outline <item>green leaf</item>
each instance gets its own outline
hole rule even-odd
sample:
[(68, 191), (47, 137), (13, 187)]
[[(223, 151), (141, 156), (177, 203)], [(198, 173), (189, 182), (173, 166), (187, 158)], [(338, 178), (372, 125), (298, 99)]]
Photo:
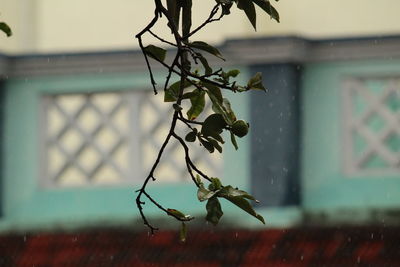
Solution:
[(226, 186), (223, 186), (221, 190), (219, 192), (219, 196), (223, 197), (227, 196), (228, 197), (243, 197), (251, 200), (256, 201), (256, 200), (253, 196), (249, 194), (245, 191), (234, 188), (230, 185)]
[(201, 132), (205, 137), (210, 136), (219, 141), (223, 144), (223, 140), (220, 135), (222, 132), (225, 126), (227, 125), (222, 115), (214, 113), (207, 117), (204, 122), (202, 126)]
[(4, 22), (0, 22), (0, 31), (2, 31), (8, 36), (6, 37), (10, 37), (12, 35), (12, 31), (10, 27)]
[(166, 50), (162, 48), (153, 45), (149, 45), (144, 48), (144, 52), (150, 57), (162, 62), (165, 60), (166, 54)]
[(223, 214), (219, 200), (215, 197), (211, 197), (207, 202), (206, 207), (207, 212), (206, 219), (207, 221), (212, 223), (213, 225), (217, 225), (219, 221)]
[(207, 52), (215, 56), (221, 58), (219, 59), (225, 60), (222, 56), (218, 49), (210, 45), (205, 42), (201, 41), (196, 41), (188, 44), (190, 47), (202, 50)]
[(212, 102), (212, 109), (215, 113), (220, 114), (222, 115), (225, 121), (229, 124), (231, 123), (230, 120), (230, 119), (227, 114), (224, 107), (223, 108), (222, 102), (221, 102), (212, 94), (208, 91), (207, 92), (209, 97)]
[(175, 103), (173, 105), (174, 110), (179, 111), (183, 110), (181, 109), (183, 108), (179, 105)]
[(233, 3), (233, 0), (216, 0), (216, 2), (221, 4), (222, 6), (222, 11), (224, 15), (229, 15), (230, 13), (230, 9)]
[(211, 153), (215, 152), (214, 151), (214, 146), (208, 141), (204, 139), (201, 138), (199, 139), (201, 144)]
[(207, 89), (209, 94), (213, 95), (217, 101), (218, 102), (222, 104), (223, 99), (221, 89), (218, 87), (212, 84), (206, 82), (202, 82), (202, 85)]
[(235, 78), (240, 72), (239, 70), (235, 69), (231, 70), (230, 70), (227, 72), (222, 71), (220, 75), (221, 78), (220, 78), (213, 79), (224, 84), (229, 84), (230, 82), (230, 78), (233, 77)]
[[(177, 0), (167, 0), (167, 9), (169, 14), (173, 21), (176, 30), (179, 30), (179, 24), (180, 10), (180, 6)], [(172, 30), (173, 28), (170, 24), (169, 22), (168, 25), (171, 29)]]
[(174, 209), (170, 209), (168, 208), (167, 210), (168, 214), (172, 216), (177, 218), (177, 219), (185, 221), (189, 221), (193, 219), (193, 217), (192, 216), (183, 214), (181, 211)]
[(195, 178), (198, 185), (202, 187), (204, 187), (203, 183), (199, 175), (197, 173), (195, 177)]
[(205, 92), (203, 91), (199, 91), (197, 88), (197, 94), (194, 96), (190, 98), (191, 106), (191, 107), (187, 112), (187, 116), (189, 120), (194, 120), (203, 112), (205, 105)]
[[(222, 148), (216, 140), (208, 137), (205, 138), (214, 146), (214, 148), (220, 153), (222, 153)], [(220, 137), (221, 139), (223, 138), (221, 137)]]
[(188, 133), (185, 137), (185, 140), (188, 142), (194, 142), (196, 140), (197, 134), (197, 129), (196, 131), (192, 131)]
[[(181, 90), (181, 82), (179, 81), (176, 82), (169, 86), (170, 87), (165, 90), (164, 98), (164, 102), (174, 102), (178, 99), (180, 88)], [(183, 88), (184, 86), (184, 89), (189, 87), (193, 84), (187, 80), (186, 79)]]
[(222, 115), (225, 121), (228, 125), (232, 125), (236, 119), (236, 117), (232, 109), (231, 108), (229, 101), (227, 99), (223, 98), (222, 102), (221, 102), (212, 94), (208, 91), (207, 92), (212, 103), (212, 109), (215, 113), (220, 114)]
[(232, 69), (234, 70), (229, 70), (226, 74), (227, 77), (235, 77), (233, 78), (237, 77), (238, 74), (239, 76), (240, 71), (237, 69)]
[(183, 221), (181, 225), (179, 237), (181, 242), (185, 242), (186, 241), (187, 233), (187, 227), (185, 223)]
[(192, 23), (192, 0), (184, 0), (186, 1), (181, 1), (182, 9), (182, 30), (183, 36), (187, 36), (190, 32), (190, 30)]
[(272, 6), (268, 0), (251, 0), (267, 13), (274, 19), (278, 22), (280, 22), (279, 14), (277, 10)]
[(252, 1), (250, 0), (238, 0), (237, 7), (240, 9), (244, 10), (245, 13), (247, 17), (251, 23), (255, 30), (256, 30), (256, 13), (254, 5)]
[(214, 191), (220, 190), (222, 188), (222, 184), (220, 180), (219, 179), (215, 177), (212, 177), (210, 178), (211, 182), (208, 187), (209, 190)]
[(246, 212), (253, 216), (259, 220), (264, 224), (265, 224), (265, 220), (264, 219), (261, 215), (257, 214), (253, 208), (250, 204), (248, 200), (247, 201), (244, 197), (238, 196), (220, 196), (223, 197), (237, 206)]
[(238, 146), (235, 136), (232, 132), (230, 132), (231, 140), (232, 145), (234, 146), (235, 150), (238, 150)]
[(227, 123), (231, 124), (235, 121), (237, 120), (237, 119), (231, 107), (231, 105), (228, 99), (224, 98), (223, 99), (223, 106), (227, 115), (229, 119), (229, 122)]
[(197, 194), (198, 199), (202, 202), (209, 199), (215, 195), (218, 191), (210, 191), (205, 188), (203, 187), (205, 186), (200, 186), (198, 189)]
[(198, 94), (195, 92), (186, 92), (188, 93), (184, 93), (182, 97), (182, 99), (189, 99), (196, 96)]
[(257, 72), (254, 76), (250, 78), (249, 82), (248, 80), (247, 89), (250, 90), (264, 90), (262, 91), (267, 92), (262, 83), (262, 74), (259, 72)]
[(205, 75), (210, 75), (212, 73), (212, 69), (209, 65), (208, 62), (205, 57), (203, 57), (201, 53), (196, 53), (196, 55), (199, 59), (203, 66), (205, 70)]

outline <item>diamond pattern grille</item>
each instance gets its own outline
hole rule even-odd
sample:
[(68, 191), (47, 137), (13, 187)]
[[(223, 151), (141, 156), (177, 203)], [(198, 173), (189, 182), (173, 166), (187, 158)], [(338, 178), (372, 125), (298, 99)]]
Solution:
[(131, 144), (129, 140), (130, 131), (126, 126), (129, 122), (129, 108), (126, 95), (122, 93), (98, 93), (94, 94), (73, 94), (44, 96), (45, 126), (45, 170), (46, 184), (61, 186), (118, 183), (127, 179), (130, 171), (128, 149)]
[(351, 78), (346, 81), (344, 93), (345, 114), (345, 166), (348, 171), (363, 174), (373, 173), (400, 172), (400, 78)]
[[(136, 91), (134, 92), (123, 92), (49, 95), (43, 97), (43, 130), (42, 175), (45, 186), (59, 187), (104, 184), (118, 184), (129, 181), (141, 181), (151, 167), (165, 137), (168, 132), (171, 119), (172, 109), (170, 104), (163, 103), (162, 98), (149, 93)], [(184, 154), (178, 143), (171, 139), (156, 173), (157, 179), (167, 182), (181, 182), (189, 179), (183, 159)], [(195, 164), (206, 172), (215, 175), (220, 175), (222, 168), (222, 158), (218, 153), (210, 154), (197, 144), (190, 144), (190, 154)], [(188, 130), (178, 123), (178, 132), (185, 134)], [(206, 110), (210, 111), (211, 107), (207, 105)]]

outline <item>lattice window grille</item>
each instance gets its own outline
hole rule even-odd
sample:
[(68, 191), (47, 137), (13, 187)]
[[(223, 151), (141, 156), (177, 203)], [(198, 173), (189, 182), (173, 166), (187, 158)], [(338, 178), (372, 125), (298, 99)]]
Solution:
[(344, 85), (344, 140), (344, 163), (346, 171), (353, 174), (387, 174), (400, 172), (400, 78), (386, 77), (380, 78), (350, 78), (345, 81)]
[[(136, 183), (142, 181), (155, 160), (158, 151), (168, 131), (171, 119), (172, 109), (170, 103), (163, 103), (162, 98), (156, 97), (148, 91), (93, 93), (48, 95), (42, 97), (42, 132), (41, 173), (42, 185), (49, 187), (87, 186), (107, 184)], [(189, 180), (183, 158), (183, 151), (175, 140), (171, 139), (156, 173), (157, 179), (167, 182), (180, 182)], [(196, 144), (190, 144), (190, 154), (195, 164), (200, 168), (211, 175), (219, 177), (222, 173), (222, 157), (218, 153), (210, 154), (202, 147)], [(178, 132), (185, 134), (188, 130), (178, 123)], [(206, 108), (209, 114), (211, 108), (209, 103)]]
[(132, 117), (131, 107), (135, 105), (135, 98), (129, 93), (89, 93), (87, 94), (71, 94), (47, 95), (42, 98), (43, 110), (42, 118), (44, 118), (43, 131), (42, 176), (44, 185), (57, 187), (91, 185), (96, 184), (116, 184), (130, 181), (133, 170), (131, 162), (135, 157), (133, 150), (138, 147), (134, 143), (132, 128), (135, 127), (135, 121)]

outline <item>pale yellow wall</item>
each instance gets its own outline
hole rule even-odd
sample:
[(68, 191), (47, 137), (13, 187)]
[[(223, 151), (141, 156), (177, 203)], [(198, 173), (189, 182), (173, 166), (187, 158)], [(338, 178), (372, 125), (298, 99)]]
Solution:
[(0, 21), (4, 21), (11, 26), (13, 32), (13, 36), (8, 38), (1, 31), (0, 36), (0, 53), (14, 53), (34, 50), (36, 45), (36, 16), (37, 12), (36, 7), (36, 0), (0, 0)]
[[(149, 0), (0, 0), (0, 20), (5, 20), (13, 27), (14, 35), (11, 39), (0, 34), (0, 52), (14, 53), (44, 53), (49, 52), (127, 49), (138, 46), (133, 34), (139, 31), (152, 16), (153, 1)], [(390, 34), (400, 34), (400, 20), (397, 13), (400, 8), (399, 0), (286, 0), (281, 0), (275, 4), (281, 15), (281, 23), (277, 24), (259, 11), (258, 32), (254, 33), (250, 25), (241, 12), (235, 11), (233, 15), (226, 18), (210, 27), (206, 33), (202, 33), (197, 37), (215, 44), (229, 38), (236, 38), (252, 36), (283, 35), (291, 34), (314, 38), (325, 37), (350, 36)], [(214, 0), (195, 0), (195, 13), (198, 23), (200, 18), (206, 18), (208, 8), (215, 4)], [(168, 30), (163, 27), (158, 29), (166, 39), (169, 35)]]
[(294, 34), (307, 37), (317, 37), (315, 38), (377, 35), (400, 34), (400, 15), (399, 17), (400, 4), (400, 0), (294, 0), (281, 0), (275, 4), (279, 11), (282, 19), (280, 24), (276, 25), (264, 20), (260, 25), (260, 32), (269, 35), (277, 35)]

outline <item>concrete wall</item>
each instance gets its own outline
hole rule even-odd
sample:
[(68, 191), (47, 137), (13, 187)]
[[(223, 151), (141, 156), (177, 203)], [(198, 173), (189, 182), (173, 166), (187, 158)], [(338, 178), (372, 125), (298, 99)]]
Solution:
[[(0, 34), (0, 52), (9, 54), (99, 50), (128, 49), (138, 47), (134, 36), (146, 23), (152, 16), (153, 1), (145, 0), (83, 0), (2, 0), (0, 4), (0, 20), (8, 22), (13, 29), (14, 35), (11, 39)], [(400, 32), (400, 22), (396, 11), (400, 9), (400, 2), (396, 0), (382, 0), (378, 2), (371, 0), (335, 1), (323, 0), (307, 0), (297, 1), (281, 0), (275, 4), (281, 15), (281, 24), (276, 23), (263, 14), (258, 19), (258, 32), (254, 33), (248, 21), (242, 13), (235, 10), (231, 16), (225, 18), (223, 22), (216, 23), (210, 27), (208, 33), (202, 33), (197, 37), (213, 43), (221, 42), (228, 38), (237, 38), (270, 35), (286, 35), (291, 34), (314, 38), (344, 36), (377, 35), (395, 34)], [(196, 17), (195, 25), (199, 23), (200, 18), (206, 18), (210, 7), (215, 3), (211, 0), (203, 1), (196, 0), (194, 4)], [(169, 32), (165, 27), (160, 27), (156, 29), (168, 38)]]

